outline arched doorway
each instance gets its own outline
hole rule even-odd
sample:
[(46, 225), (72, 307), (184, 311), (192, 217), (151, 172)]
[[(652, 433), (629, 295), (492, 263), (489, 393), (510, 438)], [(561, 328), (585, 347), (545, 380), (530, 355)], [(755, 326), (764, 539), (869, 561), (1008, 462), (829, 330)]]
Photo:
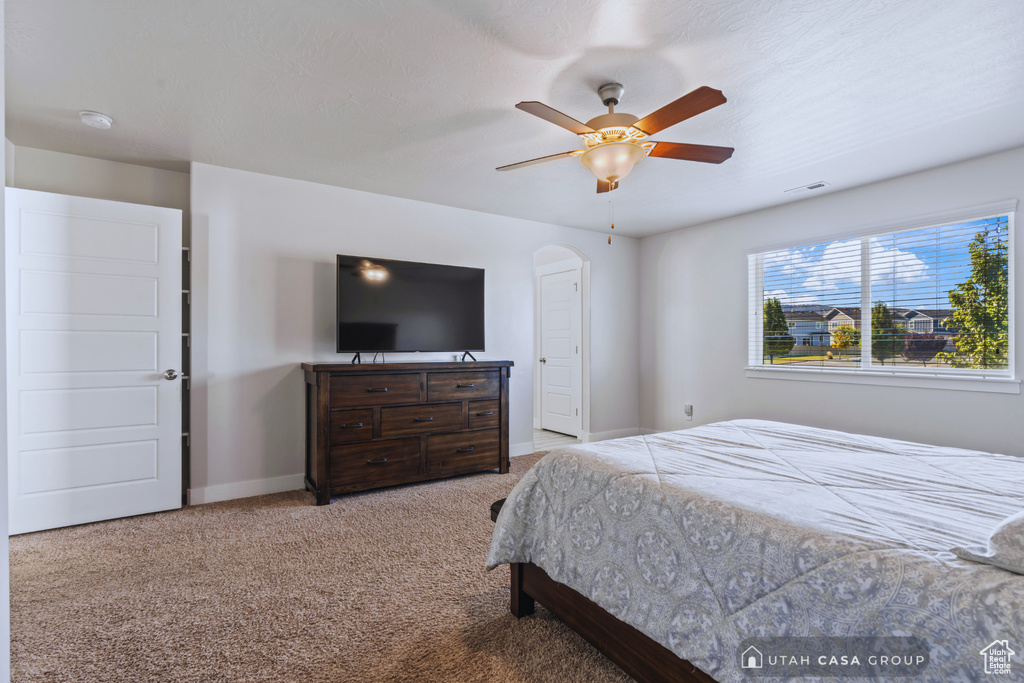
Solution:
[(590, 386), (590, 260), (576, 248), (562, 244), (553, 244), (541, 248), (534, 253), (534, 342), (535, 352), (534, 375), (534, 428), (575, 437), (587, 442), (590, 429), (589, 400)]

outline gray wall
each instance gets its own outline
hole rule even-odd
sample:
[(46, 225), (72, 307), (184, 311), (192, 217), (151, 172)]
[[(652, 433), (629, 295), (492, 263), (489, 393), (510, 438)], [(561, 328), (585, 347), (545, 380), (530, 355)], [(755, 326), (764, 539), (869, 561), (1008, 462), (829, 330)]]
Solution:
[[(770, 419), (1024, 456), (1024, 395), (748, 378), (743, 371), (747, 363), (747, 254), (768, 249), (823, 241), (878, 224), (1024, 197), (1024, 149), (1019, 149), (806, 200), (642, 240), (641, 247), (641, 426), (653, 430), (677, 429), (720, 420), (745, 417)], [(1014, 314), (1019, 321), (1024, 315), (1023, 241), (1016, 235), (1014, 257), (1016, 261)], [(694, 422), (683, 420), (683, 403), (695, 405)], [(1024, 345), (1018, 333), (1015, 346), (1018, 373)]]
[[(533, 253), (548, 243), (574, 245), (590, 259), (592, 271), (591, 432), (636, 431), (638, 423), (637, 313), (638, 241), (621, 236), (609, 247), (606, 235), (312, 183), (198, 164), (192, 166), (193, 252), (194, 295), (193, 304), (192, 464), (193, 500), (211, 500), (261, 492), (261, 480), (270, 488), (293, 488), (303, 468), (304, 412), (302, 361), (349, 362), (335, 353), (335, 257), (338, 253), (486, 268), (486, 353), (477, 358), (513, 360), (510, 402), (510, 440), (514, 454), (532, 450), (533, 380)], [(451, 360), (451, 354), (387, 354), (387, 360)]]

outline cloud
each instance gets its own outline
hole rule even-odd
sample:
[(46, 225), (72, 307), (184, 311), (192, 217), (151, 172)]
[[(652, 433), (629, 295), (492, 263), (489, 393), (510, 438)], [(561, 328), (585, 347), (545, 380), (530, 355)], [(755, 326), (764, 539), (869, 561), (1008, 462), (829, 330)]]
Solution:
[(876, 238), (870, 238), (871, 258), (871, 279), (873, 285), (882, 282), (903, 284), (922, 281), (928, 279), (928, 265), (921, 261), (916, 255), (911, 252), (902, 251), (897, 248), (886, 249)]
[(820, 303), (819, 299), (815, 295), (810, 293), (806, 293), (798, 295), (790, 295), (783, 289), (776, 289), (765, 293), (765, 299), (772, 298), (777, 298), (785, 304), (790, 305), (800, 304), (801, 305), (812, 305)]
[[(862, 239), (855, 239), (829, 243), (822, 248), (818, 247), (801, 250), (791, 249), (765, 254), (765, 269), (774, 268), (778, 272), (791, 278), (802, 277), (801, 289), (817, 292), (834, 292), (858, 284), (861, 280)], [(920, 282), (928, 279), (928, 267), (916, 254), (893, 247), (888, 248), (873, 236), (869, 241), (872, 284)]]

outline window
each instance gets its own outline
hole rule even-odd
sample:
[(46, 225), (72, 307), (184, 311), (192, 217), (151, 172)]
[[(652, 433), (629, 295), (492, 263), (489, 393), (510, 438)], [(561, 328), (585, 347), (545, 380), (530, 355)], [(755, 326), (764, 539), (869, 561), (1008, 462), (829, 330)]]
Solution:
[[(772, 370), (755, 376), (779, 376), (778, 371), (802, 371), (820, 376), (907, 377), (1006, 381), (1012, 379), (1012, 259), (1011, 246), (1014, 203), (1000, 205), (1001, 212), (961, 214), (952, 220), (750, 255), (750, 346), (749, 370)], [(813, 336), (793, 334), (795, 330), (821, 329)]]

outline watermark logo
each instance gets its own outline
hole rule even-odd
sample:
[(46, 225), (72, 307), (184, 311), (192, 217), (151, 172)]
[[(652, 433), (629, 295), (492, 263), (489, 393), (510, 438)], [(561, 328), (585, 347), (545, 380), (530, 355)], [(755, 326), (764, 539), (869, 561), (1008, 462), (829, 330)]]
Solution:
[(931, 648), (925, 640), (914, 636), (894, 637), (786, 637), (749, 639), (742, 642), (738, 650), (741, 670), (749, 676), (762, 677), (800, 678), (809, 677), (911, 677), (919, 675), (928, 667)]
[(1008, 645), (1008, 640), (996, 640), (980, 651), (980, 653), (984, 658), (984, 672), (987, 674), (1010, 674), (1011, 670), (1011, 657), (1016, 654)]

